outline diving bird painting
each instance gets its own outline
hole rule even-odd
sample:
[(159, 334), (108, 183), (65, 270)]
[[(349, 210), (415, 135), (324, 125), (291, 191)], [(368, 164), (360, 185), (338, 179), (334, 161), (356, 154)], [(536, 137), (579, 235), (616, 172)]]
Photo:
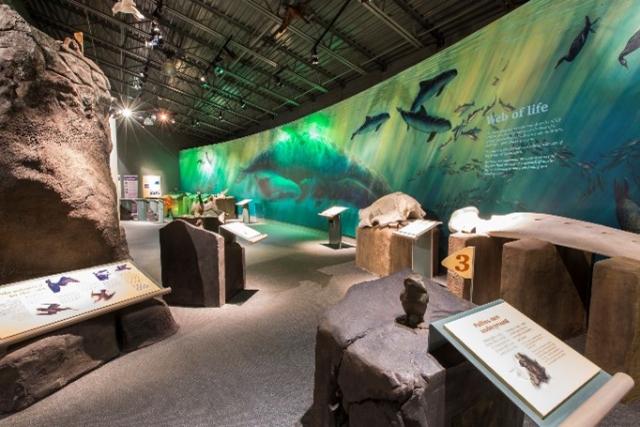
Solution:
[(101, 281), (104, 281), (109, 279), (110, 274), (107, 269), (103, 269), (93, 273), (96, 278)]
[(624, 49), (619, 55), (618, 60), (623, 67), (628, 68), (628, 63), (625, 56), (627, 56), (639, 48), (640, 48), (640, 30), (638, 30), (628, 41)]
[(58, 293), (61, 291), (61, 287), (65, 286), (70, 283), (79, 283), (79, 281), (73, 278), (65, 276), (63, 276), (56, 282), (54, 282), (48, 279), (47, 278), (46, 283), (50, 289), (53, 293)]
[(381, 128), (390, 117), (390, 116), (387, 112), (371, 116), (366, 116), (365, 121), (356, 131), (352, 134), (350, 139), (353, 140), (356, 136), (373, 131), (376, 132)]
[(131, 270), (131, 267), (127, 264), (120, 264), (122, 265), (118, 265), (115, 270), (117, 272), (128, 270)]
[(120, 0), (113, 5), (112, 10), (113, 15), (118, 14), (116, 13), (129, 14), (133, 15), (136, 19), (141, 20), (145, 19), (145, 17), (137, 8), (134, 0)]
[(587, 40), (589, 33), (595, 33), (594, 26), (599, 19), (595, 19), (592, 23), (588, 16), (585, 16), (585, 23), (584, 27), (580, 33), (573, 41), (569, 49), (568, 53), (559, 60), (554, 68), (556, 68), (564, 61), (568, 62), (572, 62), (578, 55), (584, 46)]
[(68, 307), (61, 307), (60, 304), (54, 303), (51, 303), (47, 304), (40, 304), (45, 306), (47, 307), (40, 307), (36, 309), (38, 315), (53, 315), (57, 314), (62, 311), (68, 310), (72, 309)]
[(451, 128), (451, 124), (447, 119), (431, 116), (426, 112), (425, 108), (421, 106), (418, 112), (405, 111), (397, 107), (398, 111), (407, 125), (407, 128), (411, 127), (421, 132), (428, 133), (429, 135), (427, 142), (431, 142), (435, 137), (437, 133), (441, 133), (449, 131)]
[(107, 301), (111, 299), (116, 293), (115, 291), (109, 293), (107, 289), (100, 289), (100, 291), (98, 292), (91, 292), (91, 296), (94, 300), (94, 304), (95, 303), (102, 301)]
[(430, 98), (434, 96), (437, 97), (442, 93), (447, 84), (453, 80), (457, 75), (458, 73), (456, 69), (451, 69), (441, 73), (434, 77), (420, 82), (419, 87), (419, 91), (414, 100), (411, 106), (410, 112), (417, 112), (424, 103)]

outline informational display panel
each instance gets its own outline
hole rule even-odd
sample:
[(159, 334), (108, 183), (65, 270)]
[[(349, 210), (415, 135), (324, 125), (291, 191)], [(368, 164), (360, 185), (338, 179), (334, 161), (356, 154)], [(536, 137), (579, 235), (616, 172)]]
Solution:
[(170, 292), (170, 288), (162, 288), (143, 273), (129, 260), (84, 269), (8, 284), (0, 287), (0, 344), (8, 344), (21, 341), (115, 309)]
[(161, 177), (156, 175), (143, 175), (143, 198), (153, 198), (161, 196)]
[(219, 226), (223, 229), (238, 237), (239, 237), (251, 243), (256, 243), (266, 238), (267, 235), (259, 232), (249, 227), (242, 223), (238, 222), (232, 222), (234, 223), (229, 223)]
[(239, 202), (236, 203), (237, 206), (243, 207), (253, 201), (251, 200), (253, 199), (244, 199)]
[(323, 211), (323, 212), (319, 213), (319, 215), (327, 218), (331, 218), (335, 217), (340, 214), (349, 209), (348, 207), (334, 206), (330, 208)]
[(122, 179), (123, 193), (123, 198), (128, 199), (133, 199), (138, 198), (138, 175), (123, 175)]
[(401, 228), (394, 233), (407, 238), (413, 239), (417, 239), (417, 238), (441, 224), (442, 223), (438, 221), (424, 220), (416, 220)]
[(501, 302), (444, 324), (444, 328), (497, 377), (504, 384), (528, 405), (540, 416), (544, 418), (592, 379), (600, 372), (600, 368), (594, 364), (510, 305), (505, 302)]

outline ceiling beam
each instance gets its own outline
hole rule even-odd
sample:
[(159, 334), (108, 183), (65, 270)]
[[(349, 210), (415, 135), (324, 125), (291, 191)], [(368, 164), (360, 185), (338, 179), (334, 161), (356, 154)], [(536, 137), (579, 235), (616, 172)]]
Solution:
[(416, 48), (420, 48), (424, 47), (423, 43), (398, 23), (372, 1), (363, 1), (359, 3), (372, 14), (412, 45)]
[[(362, 75), (368, 73), (363, 68), (355, 64), (346, 58), (323, 45), (319, 45), (319, 49), (326, 54), (354, 71)], [(244, 2), (276, 23), (281, 24), (283, 19), (255, 0), (244, 0)], [(292, 25), (288, 25), (287, 30), (313, 45), (315, 44), (316, 40), (312, 37)]]
[(436, 41), (438, 47), (442, 47), (445, 43), (445, 38), (444, 34), (440, 31), (436, 30), (432, 30), (433, 24), (425, 17), (416, 10), (411, 4), (408, 0), (394, 0), (395, 3), (409, 16), (416, 22), (425, 30), (429, 31), (429, 33)]

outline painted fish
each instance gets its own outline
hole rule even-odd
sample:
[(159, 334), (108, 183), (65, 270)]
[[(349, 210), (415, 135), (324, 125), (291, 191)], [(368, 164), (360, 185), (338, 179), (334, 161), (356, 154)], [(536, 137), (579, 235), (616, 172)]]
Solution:
[(578, 55), (582, 49), (586, 42), (588, 37), (589, 33), (595, 33), (593, 27), (599, 19), (599, 18), (591, 22), (589, 17), (585, 15), (585, 24), (581, 32), (576, 37), (573, 41), (571, 45), (567, 54), (561, 58), (559, 60), (554, 68), (556, 68), (564, 61), (568, 62), (572, 62)]
[(627, 181), (625, 178), (621, 184), (614, 180), (614, 192), (616, 203), (616, 215), (620, 226), (623, 230), (636, 233), (640, 233), (640, 206), (629, 198), (629, 186)]
[(353, 140), (355, 136), (373, 131), (377, 132), (386, 121), (390, 118), (389, 114), (385, 112), (372, 116), (366, 116), (365, 121), (352, 135), (350, 139)]
[(625, 47), (618, 57), (620, 64), (626, 68), (628, 68), (628, 63), (625, 57), (633, 52), (639, 48), (640, 48), (640, 30), (638, 30), (628, 41)]
[(451, 69), (446, 71), (445, 71), (430, 79), (422, 81), (419, 83), (420, 88), (418, 93), (411, 106), (411, 112), (417, 112), (427, 99), (433, 96), (439, 96), (447, 84), (456, 77), (458, 73), (456, 69)]
[(512, 112), (516, 109), (512, 104), (502, 101), (502, 99), (500, 97), (498, 100), (502, 108), (510, 112)]
[(475, 105), (475, 101), (473, 101), (471, 102), (462, 104), (457, 106), (455, 110), (454, 109), (454, 113), (460, 114), (460, 115), (464, 114), (467, 110)]
[(469, 138), (474, 141), (478, 141), (478, 136), (481, 131), (481, 129), (477, 127), (462, 132), (461, 134), (468, 137)]
[(399, 108), (397, 108), (403, 119), (407, 124), (407, 127), (411, 127), (419, 131), (430, 134), (427, 140), (428, 143), (433, 140), (437, 133), (445, 132), (451, 130), (451, 124), (448, 120), (427, 114), (426, 110), (421, 106), (418, 112), (405, 111)]

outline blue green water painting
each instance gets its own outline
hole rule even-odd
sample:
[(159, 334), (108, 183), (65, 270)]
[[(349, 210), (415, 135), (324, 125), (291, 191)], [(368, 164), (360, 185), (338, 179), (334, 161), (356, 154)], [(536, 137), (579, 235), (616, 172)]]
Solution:
[(180, 172), (183, 191), (217, 192), (227, 188), (236, 198), (254, 198), (265, 217), (320, 228), (326, 227), (326, 221), (316, 214), (334, 204), (353, 208), (344, 216), (345, 234), (354, 235), (358, 210), (391, 191), (402, 191), (418, 199), (426, 210), (445, 222), (456, 208), (475, 204), (485, 215), (522, 211), (543, 212), (577, 218), (640, 232), (640, 31), (640, 2), (633, 0), (542, 0), (532, 1), (453, 46), (411, 68), (347, 100), (283, 126), (223, 144), (199, 147), (180, 152)]

